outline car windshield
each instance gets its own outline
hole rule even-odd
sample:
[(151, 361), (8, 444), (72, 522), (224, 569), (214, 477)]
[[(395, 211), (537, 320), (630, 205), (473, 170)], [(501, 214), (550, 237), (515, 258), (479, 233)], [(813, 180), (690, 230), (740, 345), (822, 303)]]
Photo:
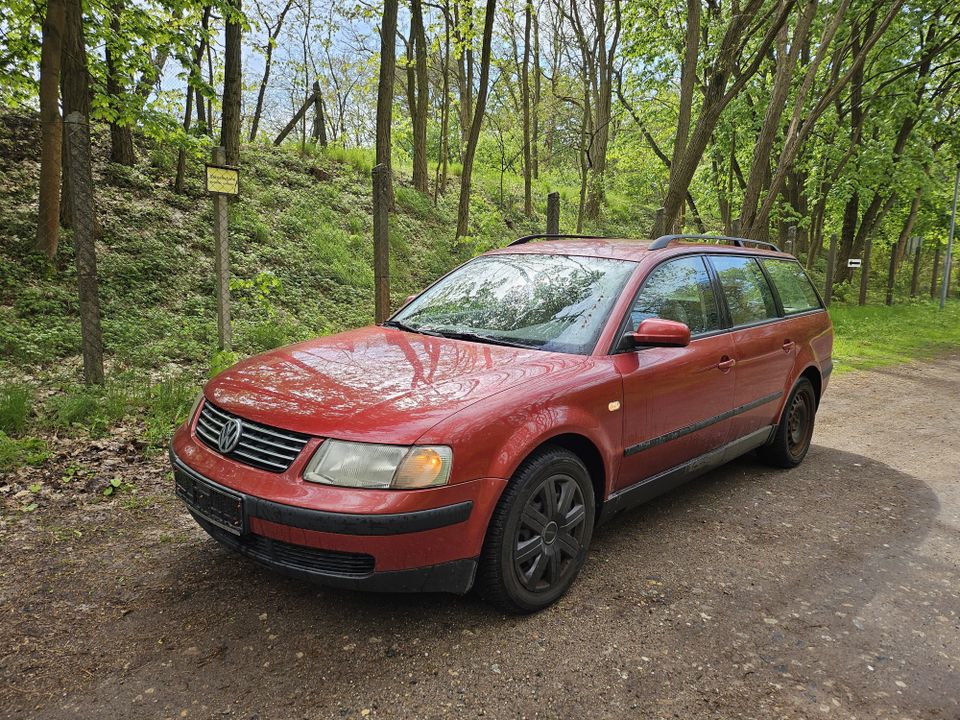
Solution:
[(604, 258), (540, 254), (497, 254), (478, 257), (444, 277), (396, 314), (387, 324), (413, 332), (567, 353), (590, 354), (613, 305), (636, 266), (635, 262)]

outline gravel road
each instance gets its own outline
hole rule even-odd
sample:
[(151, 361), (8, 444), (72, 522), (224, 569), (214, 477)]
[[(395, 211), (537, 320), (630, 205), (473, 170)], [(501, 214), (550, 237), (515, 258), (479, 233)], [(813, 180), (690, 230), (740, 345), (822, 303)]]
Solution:
[(812, 450), (802, 467), (789, 472), (769, 470), (749, 456), (611, 522), (596, 535), (587, 566), (572, 591), (557, 606), (530, 618), (505, 617), (473, 597), (367, 595), (323, 590), (279, 577), (217, 548), (161, 489), (167, 487), (158, 460), (144, 466), (158, 496), (133, 503), (98, 503), (37, 520), (32, 532), (9, 532), (0, 551), (0, 716), (16, 718), (448, 718), (960, 718), (960, 420), (960, 353), (941, 360), (836, 377), (823, 400)]

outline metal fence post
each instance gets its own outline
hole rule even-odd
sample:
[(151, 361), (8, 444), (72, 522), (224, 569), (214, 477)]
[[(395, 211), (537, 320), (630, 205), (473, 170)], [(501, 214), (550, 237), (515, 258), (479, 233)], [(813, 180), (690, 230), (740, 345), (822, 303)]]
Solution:
[(836, 257), (837, 233), (831, 233), (828, 254), (828, 258), (826, 271), (825, 288), (824, 302), (828, 308), (832, 299), (832, 295), (834, 276), (834, 270)]
[[(228, 197), (222, 193), (213, 193), (214, 222), (215, 280), (218, 324), (218, 345), (221, 350), (230, 350), (232, 339), (229, 278), (230, 274), (229, 257), (228, 212)], [(226, 165), (225, 148), (217, 147), (212, 150), (212, 164), (221, 166)]]
[(548, 194), (547, 197), (546, 223), (546, 234), (551, 235), (559, 235), (560, 205), (560, 193), (555, 191)]
[(955, 184), (953, 197), (951, 219), (949, 229), (948, 241), (944, 263), (944, 269), (939, 306), (941, 310), (944, 308), (949, 288), (952, 259), (952, 254), (955, 228), (958, 197), (958, 190), (960, 190), (960, 164), (958, 164), (955, 179)]
[(389, 249), (390, 169), (382, 163), (373, 167), (371, 172), (372, 180), (374, 266), (375, 294), (375, 322), (379, 324), (386, 320), (390, 314)]
[(89, 126), (86, 118), (78, 112), (71, 112), (65, 120), (67, 144), (70, 200), (73, 213), (73, 236), (77, 274), (84, 378), (86, 384), (103, 384), (104, 377), (102, 335), (98, 290), (97, 267), (95, 247), (96, 223), (94, 204), (94, 190), (91, 161)]

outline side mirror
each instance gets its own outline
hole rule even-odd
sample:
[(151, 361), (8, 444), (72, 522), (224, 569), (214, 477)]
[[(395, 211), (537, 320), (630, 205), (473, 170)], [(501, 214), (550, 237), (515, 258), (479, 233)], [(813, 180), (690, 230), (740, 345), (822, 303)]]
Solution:
[(691, 332), (687, 325), (680, 322), (658, 318), (647, 318), (641, 322), (635, 331), (626, 334), (630, 341), (636, 347), (644, 346), (661, 347), (684, 347), (690, 344)]

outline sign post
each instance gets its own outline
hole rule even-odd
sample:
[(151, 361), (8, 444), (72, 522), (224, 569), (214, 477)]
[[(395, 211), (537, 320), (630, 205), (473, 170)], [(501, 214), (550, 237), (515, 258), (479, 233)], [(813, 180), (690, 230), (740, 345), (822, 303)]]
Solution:
[(239, 192), (239, 168), (226, 165), (225, 150), (222, 146), (212, 150), (212, 162), (206, 165), (206, 188), (213, 198), (214, 220), (215, 280), (218, 323), (218, 345), (221, 350), (230, 350), (232, 337), (230, 313), (228, 219), (227, 207), (228, 196), (237, 196)]

